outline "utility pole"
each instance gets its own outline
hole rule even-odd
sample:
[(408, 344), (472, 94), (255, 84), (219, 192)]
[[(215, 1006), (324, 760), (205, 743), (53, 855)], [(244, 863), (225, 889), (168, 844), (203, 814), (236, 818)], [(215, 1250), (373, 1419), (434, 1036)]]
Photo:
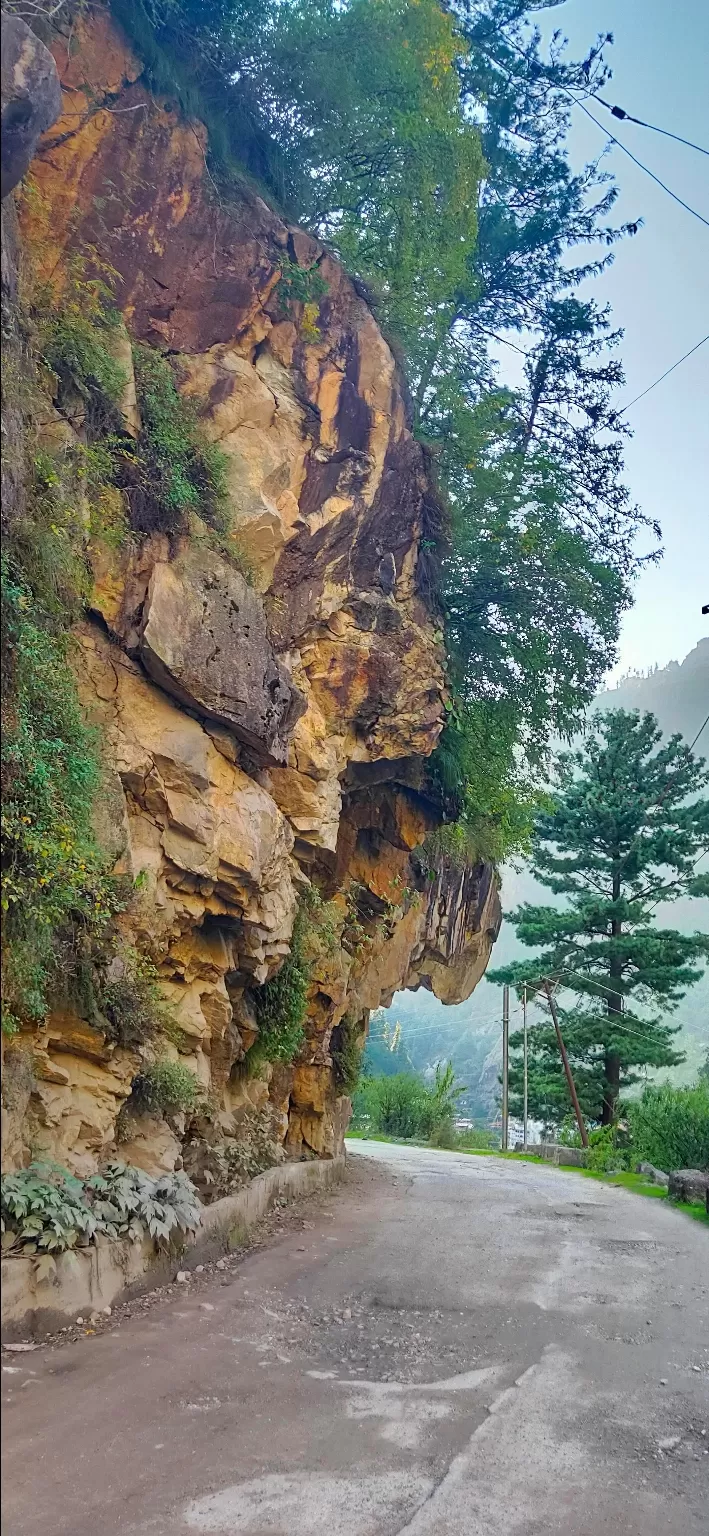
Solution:
[(569, 1061), (561, 1033), (556, 1005), (552, 994), (551, 985), (549, 979), (544, 979), (543, 984), (552, 1017), (569, 1090), (583, 1147), (588, 1148), (588, 1137)]
[(503, 989), (503, 1043), (502, 1094), (502, 1150), (506, 1152), (508, 1148), (508, 1085), (509, 1031), (509, 984), (504, 984)]
[(528, 1140), (528, 1055), (527, 1012), (527, 984), (524, 982), (522, 999), (523, 1013), (523, 1151), (527, 1152)]

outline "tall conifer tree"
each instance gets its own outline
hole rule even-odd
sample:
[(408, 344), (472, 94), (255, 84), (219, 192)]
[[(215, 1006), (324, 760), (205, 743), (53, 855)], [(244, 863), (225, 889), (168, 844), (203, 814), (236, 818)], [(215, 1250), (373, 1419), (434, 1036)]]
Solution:
[[(492, 973), (491, 979), (536, 987), (542, 977), (558, 980), (565, 1041), (575, 1071), (581, 1103), (588, 1117), (608, 1125), (616, 1118), (620, 1091), (638, 1080), (638, 1068), (671, 1066), (683, 1059), (674, 1042), (673, 1009), (701, 973), (701, 962), (709, 953), (709, 934), (655, 926), (656, 907), (684, 896), (709, 895), (709, 876), (696, 873), (698, 861), (709, 849), (709, 801), (699, 793), (709, 781), (709, 774), (679, 735), (664, 743), (654, 716), (619, 710), (595, 715), (583, 746), (558, 757), (553, 807), (538, 820), (531, 858), (534, 876), (564, 903), (546, 906), (526, 903), (510, 916), (521, 942), (542, 952)], [(540, 1026), (531, 1032), (530, 1109), (539, 1118), (558, 1122), (567, 1110), (567, 1095), (552, 1029)], [(519, 1050), (521, 1035), (510, 1043)]]

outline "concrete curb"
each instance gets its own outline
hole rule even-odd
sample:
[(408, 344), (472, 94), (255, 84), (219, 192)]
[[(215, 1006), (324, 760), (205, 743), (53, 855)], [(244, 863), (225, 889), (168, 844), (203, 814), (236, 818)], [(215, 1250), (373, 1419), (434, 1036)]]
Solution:
[(262, 1173), (240, 1192), (204, 1207), (201, 1226), (191, 1238), (160, 1253), (149, 1238), (140, 1243), (129, 1240), (112, 1241), (103, 1237), (87, 1248), (67, 1252), (57, 1257), (56, 1275), (38, 1281), (33, 1258), (9, 1257), (2, 1260), (2, 1342), (46, 1335), (78, 1317), (118, 1304), (172, 1280), (180, 1267), (213, 1260), (237, 1247), (251, 1229), (282, 1195), (297, 1197), (334, 1187), (344, 1176), (345, 1154), (330, 1160), (284, 1163)]

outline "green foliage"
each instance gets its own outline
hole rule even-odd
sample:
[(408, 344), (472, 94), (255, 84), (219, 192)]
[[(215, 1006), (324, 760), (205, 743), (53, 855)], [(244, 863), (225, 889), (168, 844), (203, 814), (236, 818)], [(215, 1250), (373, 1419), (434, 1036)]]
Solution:
[(289, 1062), (296, 1057), (304, 1041), (304, 1025), (311, 968), (306, 955), (306, 942), (308, 923), (307, 907), (303, 904), (300, 908), (294, 924), (290, 952), (280, 969), (273, 977), (254, 992), (254, 1006), (260, 1034), (248, 1054), (249, 1064), (253, 1069), (263, 1060)]
[(2, 899), (5, 953), (4, 996), (23, 1017), (41, 1018), (46, 1010), (48, 984), (63, 969), (59, 934), (75, 935), (77, 928), (98, 934), (120, 903), (118, 888), (108, 875), (93, 833), (91, 813), (101, 779), (98, 745), (80, 707), (64, 635), (53, 633), (56, 621), (12, 571), (13, 549), (2, 570), (3, 650), (9, 660), (3, 709), (2, 774)]
[[(93, 520), (114, 464), (112, 437), (92, 438), (114, 428), (124, 379), (111, 354), (111, 337), (117, 318), (111, 304), (112, 272), (91, 249), (75, 252), (68, 260), (60, 290), (52, 285), (32, 290), (23, 320), (27, 336), (26, 355), (10, 387), (25, 420), (24, 499), (3, 529), (2, 596), (2, 652), (4, 683), (2, 714), (2, 837), (3, 997), (20, 1020), (41, 1020), (47, 1009), (49, 987), (63, 983), (88, 943), (103, 933), (122, 901), (119, 886), (109, 875), (93, 829), (93, 809), (102, 774), (98, 738), (83, 715), (71, 662), (70, 627), (80, 615), (90, 587), (84, 549), (87, 506)], [(46, 377), (49, 369), (61, 408), (84, 429), (87, 442), (74, 441), (55, 453), (34, 448), (36, 421), (46, 403)]]
[(353, 1108), (353, 1127), (410, 1139), (427, 1134), (422, 1128), (427, 1097), (424, 1081), (413, 1073), (400, 1073), (383, 1077), (366, 1077), (361, 1081), (355, 1097)]
[(508, 702), (490, 701), (467, 704), (457, 699), (450, 708), (442, 738), (431, 760), (431, 775), (446, 808), (456, 816), (427, 838), (423, 851), (435, 865), (441, 858), (456, 868), (486, 860), (499, 863), (514, 854), (527, 850), (530, 843), (535, 812), (541, 807), (542, 797), (518, 762), (518, 718)]
[(208, 526), (222, 533), (227, 531), (225, 456), (217, 446), (209, 443), (200, 430), (195, 405), (178, 393), (174, 371), (169, 360), (152, 348), (140, 343), (133, 348), (136, 388), (142, 427), (135, 453), (126, 448), (125, 479), (133, 527), (140, 532), (160, 531), (175, 534), (183, 530), (190, 513), (198, 515)]
[(69, 252), (63, 266), (61, 287), (49, 282), (32, 293), (31, 309), (40, 359), (55, 376), (57, 405), (75, 426), (84, 426), (90, 437), (119, 428), (120, 420), (118, 408), (127, 378), (112, 353), (112, 334), (120, 322), (120, 315), (114, 305), (113, 290), (118, 273), (101, 259), (95, 246), (82, 246)]
[(499, 1146), (499, 1137), (496, 1132), (480, 1127), (471, 1127), (457, 1132), (455, 1147), (461, 1150), (497, 1150)]
[(139, 1169), (111, 1163), (98, 1174), (82, 1180), (55, 1164), (35, 1163), (2, 1179), (2, 1251), (30, 1255), (40, 1253), (55, 1254), (90, 1243), (100, 1233), (115, 1239), (126, 1235), (140, 1241), (147, 1233), (158, 1241), (167, 1241), (173, 1233), (187, 1233), (196, 1229), (200, 1220), (200, 1205), (193, 1185), (184, 1173), (168, 1173), (152, 1178)]
[(633, 1153), (628, 1132), (617, 1124), (597, 1128), (589, 1133), (589, 1145), (586, 1162), (587, 1168), (600, 1172), (615, 1172), (630, 1169), (633, 1158)]
[(84, 1194), (83, 1182), (63, 1169), (51, 1164), (32, 1163), (31, 1167), (3, 1177), (1, 1189), (2, 1209), (2, 1243), (4, 1252), (17, 1246), (24, 1253), (43, 1250), (61, 1252), (82, 1240), (89, 1241), (96, 1233), (96, 1221)]
[(21, 1025), (17, 1016), (10, 1007), (2, 1005), (2, 1034), (7, 1039), (13, 1039), (20, 1031)]
[(285, 256), (281, 263), (281, 274), (277, 291), (277, 298), (282, 315), (289, 314), (294, 303), (303, 305), (300, 333), (304, 341), (316, 341), (320, 334), (317, 322), (320, 300), (327, 291), (327, 284), (316, 263), (308, 267), (300, 267), (297, 262)]
[[(709, 953), (709, 937), (654, 927), (656, 905), (699, 893), (694, 864), (709, 845), (709, 801), (699, 796), (709, 774), (678, 735), (664, 745), (654, 717), (620, 710), (594, 716), (581, 749), (560, 755), (556, 767), (556, 791), (552, 807), (537, 820), (532, 858), (536, 878), (567, 903), (562, 906), (525, 905), (511, 916), (520, 940), (542, 954), (493, 973), (491, 979), (537, 988), (542, 977), (556, 977), (561, 981), (560, 1010), (562, 1029), (585, 1115), (606, 1125), (614, 1123), (620, 1090), (638, 1081), (637, 1067), (673, 1065), (683, 1058), (674, 1048), (671, 1014), (687, 988), (700, 978), (702, 961)], [(547, 1023), (535, 1027), (530, 1038), (530, 1111), (536, 1117), (557, 1125), (571, 1109), (553, 1030)], [(511, 1080), (514, 1108), (519, 1107), (521, 1033), (510, 1039), (514, 1057)], [(564, 1002), (574, 992), (578, 1001)]]
[(198, 1118), (192, 1121), (182, 1147), (184, 1168), (197, 1187), (202, 1198), (210, 1203), (238, 1190), (263, 1171), (277, 1163), (281, 1155), (281, 1145), (275, 1130), (271, 1105), (267, 1102), (260, 1109), (248, 1104), (241, 1106), (238, 1113), (238, 1127), (235, 1138), (225, 1137), (220, 1118), (214, 1107), (208, 1104), (202, 1108)]
[(334, 1081), (338, 1092), (352, 1097), (357, 1089), (362, 1065), (362, 1057), (365, 1040), (364, 1032), (357, 1020), (350, 1015), (345, 1015), (341, 1022), (333, 1029), (330, 1042), (330, 1052), (332, 1060)]
[(166, 1006), (158, 985), (158, 974), (153, 964), (133, 947), (126, 946), (122, 951), (113, 956), (109, 964), (107, 978), (100, 987), (99, 1006), (107, 1027), (105, 1031), (107, 1038), (126, 1048), (142, 1044), (159, 1032), (168, 1033), (169, 1019)]
[(192, 1111), (198, 1106), (203, 1096), (203, 1091), (194, 1073), (182, 1063), (168, 1059), (160, 1059), (146, 1065), (132, 1082), (131, 1103), (138, 1108), (170, 1114)]
[(632, 1137), (633, 1153), (636, 1160), (647, 1161), (669, 1173), (680, 1168), (695, 1168), (709, 1170), (709, 1083), (701, 1080), (695, 1087), (673, 1088), (668, 1085), (646, 1088), (641, 1098), (627, 1104), (627, 1117)]
[(432, 1139), (432, 1145), (454, 1145), (454, 1123), (457, 1101), (465, 1089), (455, 1081), (454, 1068), (448, 1063), (436, 1068), (434, 1084), (428, 1088), (422, 1077), (412, 1073), (363, 1078), (356, 1092), (353, 1108), (353, 1123), (355, 1127), (404, 1139)]

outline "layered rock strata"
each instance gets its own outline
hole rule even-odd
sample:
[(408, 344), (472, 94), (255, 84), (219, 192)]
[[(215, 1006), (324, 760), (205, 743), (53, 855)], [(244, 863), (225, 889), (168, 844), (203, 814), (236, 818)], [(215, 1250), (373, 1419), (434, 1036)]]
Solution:
[[(404, 987), (428, 986), (447, 1003), (467, 997), (483, 973), (500, 920), (496, 877), (488, 865), (457, 872), (421, 858), (421, 844), (441, 818), (421, 771), (442, 730), (446, 694), (442, 636), (431, 593), (430, 550), (441, 520), (421, 447), (413, 440), (395, 361), (370, 311), (334, 258), (308, 234), (287, 225), (250, 191), (223, 204), (206, 169), (206, 131), (143, 87), (141, 66), (107, 11), (93, 10), (75, 19), (70, 50), (60, 37), (54, 49), (63, 95), (62, 114), (41, 141), (21, 215), (25, 257), (39, 276), (59, 279), (70, 249), (95, 250), (114, 272), (127, 433), (141, 430), (130, 343), (144, 343), (170, 356), (182, 394), (192, 399), (205, 433), (226, 455), (233, 556), (204, 535), (133, 534), (118, 545), (95, 534), (89, 547), (95, 586), (78, 638), (80, 694), (104, 741), (108, 776), (98, 831), (137, 893), (120, 920), (126, 938), (154, 961), (175, 1027), (164, 1049), (195, 1071), (213, 1106), (204, 1124), (125, 1112), (141, 1052), (112, 1046), (76, 1011), (56, 1011), (30, 1041), (23, 1035), (11, 1054), (7, 1137), (11, 1162), (46, 1152), (84, 1173), (118, 1148), (123, 1159), (151, 1168), (186, 1164), (204, 1191), (228, 1188), (229, 1167), (248, 1168), (249, 1158), (330, 1156), (340, 1148), (350, 1106), (333, 1070), (331, 1050), (344, 1026), (364, 1034), (368, 1013)], [(243, 1060), (257, 1036), (254, 996), (288, 955), (298, 905), (313, 885), (322, 897), (308, 940), (310, 981), (305, 1043), (294, 1063), (247, 1072)], [(295, 267), (318, 274), (318, 306), (290, 300), (285, 275)]]

